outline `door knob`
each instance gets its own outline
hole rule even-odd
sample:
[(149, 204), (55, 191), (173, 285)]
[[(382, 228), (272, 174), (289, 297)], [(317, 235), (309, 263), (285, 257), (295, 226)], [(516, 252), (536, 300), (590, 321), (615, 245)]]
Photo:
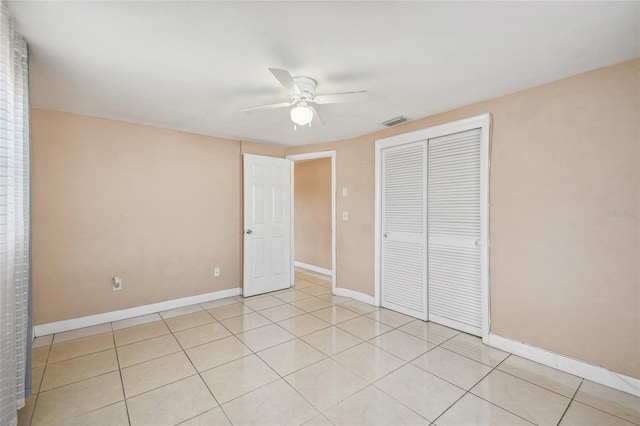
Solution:
[(383, 235), (386, 239), (388, 237), (388, 233), (384, 233)]
[(250, 229), (249, 229), (245, 232), (248, 234), (252, 234), (252, 230)]

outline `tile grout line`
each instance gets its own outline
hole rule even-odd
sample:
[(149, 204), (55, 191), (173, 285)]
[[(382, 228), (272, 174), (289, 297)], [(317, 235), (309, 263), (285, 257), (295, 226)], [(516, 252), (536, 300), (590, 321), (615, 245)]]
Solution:
[[(53, 391), (62, 387), (75, 384), (80, 383), (84, 381), (98, 377), (105, 376), (111, 373), (115, 372), (114, 370), (95, 375), (84, 379), (71, 382), (40, 392), (40, 390), (37, 395), (38, 397), (43, 392)], [(103, 408), (116, 404), (121, 401), (116, 401), (116, 402), (99, 407), (73, 417), (71, 418), (76, 418), (83, 415), (88, 414)], [(96, 353), (105, 352), (114, 349), (115, 351), (115, 347), (104, 350), (92, 353), (86, 355), (91, 355)], [(34, 405), (34, 414), (38, 399), (37, 397)], [(50, 346), (49, 355), (53, 348), (53, 343)], [(48, 365), (48, 358), (47, 357), (47, 363), (45, 366), (45, 372)], [(42, 382), (44, 379), (44, 371), (43, 376), (41, 380)], [(124, 388), (123, 390), (123, 402), (124, 400)], [(62, 361), (52, 364), (57, 364), (64, 361)], [(75, 359), (80, 357), (70, 358)], [(117, 371), (120, 371), (119, 366)], [(117, 358), (117, 351), (116, 353), (116, 360)], [(122, 377), (121, 379), (121, 386), (122, 384)], [(106, 333), (99, 333), (101, 334), (107, 334)], [(29, 425), (32, 423), (30, 421)], [(32, 415), (33, 418), (33, 412)]]
[[(157, 338), (172, 335), (178, 344), (181, 350), (153, 358), (125, 367), (123, 368), (125, 369), (156, 360), (182, 352), (185, 352), (185, 355), (191, 364), (190, 359), (182, 347), (173, 334), (171, 330), (165, 322), (165, 326), (169, 329), (169, 333), (147, 339), (142, 340), (125, 345), (120, 346), (122, 347), (137, 343), (148, 341)], [(148, 393), (154, 390), (176, 383), (187, 378), (195, 376), (198, 373), (194, 366), (196, 373), (170, 382), (131, 396), (127, 398), (125, 392), (125, 400), (128, 399), (137, 397)], [(161, 320), (153, 321), (155, 322), (164, 321), (161, 316)]]
[[(245, 332), (254, 330), (266, 327), (270, 325), (275, 325), (294, 336), (294, 339), (289, 340), (260, 350), (263, 351), (280, 345), (286, 343), (297, 340), (299, 340), (307, 344), (300, 337), (295, 335), (287, 330), (276, 322), (262, 315), (260, 315), (270, 321), (272, 323), (267, 325), (236, 333), (232, 331), (225, 325), (221, 323), (222, 326), (226, 329), (242, 344), (250, 350), (251, 354), (242, 357), (214, 367), (210, 369), (203, 371), (204, 372), (212, 370), (221, 366), (238, 360), (249, 356), (254, 355), (270, 369), (274, 372), (278, 379), (265, 384), (225, 402), (226, 404), (237, 399), (271, 384), (279, 380), (282, 380), (297, 393), (315, 409), (319, 414), (308, 420), (310, 420), (323, 413), (319, 410), (285, 379), (285, 376), (283, 376), (270, 365), (256, 352), (250, 347), (243, 342), (237, 335)], [(290, 303), (280, 300), (282, 299), (275, 298), (283, 302), (282, 304), (262, 309), (264, 310), (287, 305), (292, 306), (297, 309), (301, 309), (296, 307)], [(218, 405), (221, 409), (231, 424), (232, 424), (231, 420), (220, 403)], [(303, 310), (301, 310), (305, 313), (281, 320), (282, 321), (311, 313)], [(203, 379), (202, 379), (212, 395), (213, 397), (213, 393), (212, 391)], [(289, 374), (292, 374), (309, 366), (306, 366), (294, 371)], [(323, 358), (323, 359), (309, 365), (311, 365), (320, 362), (328, 358)], [(316, 296), (308, 295), (311, 297), (300, 300), (306, 300)], [(233, 298), (239, 302), (244, 304), (244, 301)], [(260, 310), (254, 310), (254, 312), (259, 314)], [(253, 310), (249, 305), (248, 307)], [(245, 315), (239, 315), (240, 317)], [(202, 372), (197, 372), (200, 374)]]
[[(334, 361), (353, 373), (357, 376), (364, 380), (367, 384), (366, 386), (354, 393), (350, 395), (346, 398), (349, 398), (367, 388), (371, 387), (383, 393), (387, 396), (418, 416), (430, 422), (432, 422), (422, 415), (387, 393), (382, 389), (381, 389), (374, 385), (381, 380), (397, 371), (402, 368), (410, 364), (415, 360), (436, 347), (429, 349), (429, 351), (424, 352), (411, 360), (412, 361), (406, 361), (396, 355), (377, 346), (370, 342), (372, 340), (383, 335), (399, 329), (399, 328), (408, 323), (404, 323), (384, 333), (382, 333), (367, 340), (362, 341), (368, 343), (376, 348), (393, 356), (401, 360), (403, 364), (371, 382), (372, 383), (368, 383), (368, 380), (354, 372), (345, 365), (338, 360), (334, 359)], [(381, 323), (390, 327), (394, 327), (383, 323), (382, 321), (378, 321), (367, 316), (377, 311), (373, 311), (366, 314), (360, 315), (360, 317), (352, 318), (354, 319), (359, 318), (363, 316), (365, 317)], [(336, 353), (331, 356), (331, 358), (354, 347), (353, 345), (352, 347)], [(333, 406), (329, 408), (337, 407), (342, 401), (341, 401)], [(434, 344), (426, 340), (425, 340), (426, 343)], [(360, 342), (356, 347), (361, 344)], [(418, 338), (420, 337), (412, 336), (414, 337)]]
[[(425, 352), (419, 355), (415, 358), (410, 361), (406, 361), (398, 356), (375, 345), (369, 341), (372, 340), (380, 336), (391, 332), (398, 329), (412, 321), (394, 327), (381, 322), (367, 316), (377, 311), (373, 311), (354, 318), (352, 319), (356, 319), (364, 316), (365, 317), (371, 319), (380, 323), (388, 326), (393, 328), (384, 333), (382, 333), (367, 340), (361, 339), (364, 343), (368, 343), (380, 350), (389, 354), (401, 360), (404, 363), (397, 368), (390, 371), (384, 375), (370, 383), (366, 378), (360, 376), (344, 365), (340, 361), (333, 358), (335, 356), (363, 343), (361, 343), (349, 348), (345, 349), (334, 354), (330, 356), (332, 360), (362, 379), (367, 383), (367, 385), (353, 393), (339, 402), (328, 408), (325, 412), (337, 406), (345, 400), (360, 392), (368, 387), (372, 387), (375, 389), (380, 391), (389, 397), (414, 413), (425, 420), (430, 421), (420, 414), (395, 398), (373, 384), (381, 380), (389, 375), (411, 363), (411, 362), (424, 354)], [(347, 330), (342, 330), (350, 334)], [(432, 344), (432, 342), (425, 341)], [(379, 311), (380, 307), (376, 310)], [(354, 335), (355, 337), (359, 337)]]
[(75, 356), (46, 364), (49, 365), (57, 365), (66, 362), (79, 359), (80, 358), (87, 356), (93, 355), (111, 350), (116, 349), (116, 346), (115, 346), (104, 349), (98, 350), (84, 354), (76, 356)]
[(52, 349), (55, 335), (52, 338), (51, 344), (50, 344), (47, 352), (47, 356), (43, 368), (43, 372), (38, 388), (38, 392), (35, 396), (37, 397), (34, 402), (34, 406), (29, 420), (28, 425), (31, 426), (37, 407), (37, 403), (42, 392), (41, 389), (42, 383), (44, 379), (47, 369), (49, 357)]
[[(579, 387), (581, 386), (583, 379), (577, 376), (574, 376), (581, 379), (579, 384), (575, 391), (573, 391), (573, 396), (570, 397), (548, 388), (539, 384), (526, 379), (504, 370), (498, 369), (500, 372), (515, 378), (533, 385), (555, 394), (563, 397), (572, 401)], [(508, 358), (513, 355), (518, 356), (510, 353)], [(551, 368), (553, 367), (548, 367)]]
[[(610, 416), (616, 417), (616, 418), (635, 425), (640, 425), (640, 423), (636, 423), (630, 420), (628, 420), (610, 412), (604, 410), (598, 407), (593, 406), (586, 402), (581, 401), (574, 398), (577, 396), (578, 392), (584, 383), (588, 379), (581, 378), (581, 381), (573, 395), (570, 402), (569, 406), (575, 401), (576, 403), (581, 404), (593, 409)], [(563, 415), (562, 419), (568, 410), (568, 406)], [(578, 377), (580, 376), (575, 376)]]
[(112, 330), (112, 337), (116, 356), (116, 360), (118, 365), (118, 372), (120, 379), (120, 383), (122, 391), (123, 398), (127, 415), (127, 420), (129, 425), (131, 425), (131, 419), (129, 411), (127, 398), (126, 396), (122, 374), (122, 370), (120, 364), (119, 355), (116, 344), (115, 339), (115, 334)]
[[(61, 388), (70, 385), (75, 384), (97, 377), (103, 376), (110, 373), (117, 371), (115, 369), (110, 371), (104, 372), (96, 375), (77, 380), (62, 384), (42, 391), (42, 392), (46, 392)], [(62, 362), (74, 360), (85, 356), (89, 356), (113, 350), (115, 351), (115, 347), (77, 357), (67, 360), (51, 364), (52, 365), (56, 365)], [(43, 378), (44, 380), (44, 373)]]
[[(177, 424), (183, 423), (191, 419), (213, 410), (219, 406), (223, 414), (227, 420), (231, 423), (230, 419), (220, 403), (213, 393), (209, 386), (202, 376), (201, 373), (195, 365), (180, 342), (175, 335), (175, 334), (163, 318), (165, 325), (169, 329), (171, 334), (176, 341), (180, 347), (184, 355), (189, 361), (196, 373), (207, 389), (217, 405), (217, 407), (215, 407), (202, 413), (199, 413), (196, 415)], [(224, 327), (228, 332), (232, 332), (223, 324), (218, 321), (222, 327)], [(212, 314), (205, 310), (211, 317), (215, 320)], [(187, 379), (183, 378), (177, 381)]]
[[(491, 368), (491, 369), (488, 373), (484, 375), (467, 390), (434, 373), (424, 369), (417, 365), (413, 364), (414, 361), (429, 352), (439, 347), (443, 349), (462, 356), (464, 356), (448, 349), (442, 345), (447, 342), (462, 334), (468, 334), (463, 332), (458, 331), (456, 334), (444, 340), (427, 351), (408, 361), (402, 366), (392, 371), (373, 382), (372, 384), (381, 380), (392, 373), (409, 364), (450, 384), (464, 391), (466, 391), (437, 417), (432, 421), (417, 413), (419, 415), (434, 424), (436, 420), (442, 416), (466, 395), (470, 393), (472, 388), (474, 387), (495, 370), (508, 358), (513, 354), (510, 354), (493, 367), (482, 363), (465, 356), (468, 359)], [(484, 400), (488, 403), (506, 411), (526, 421), (531, 423), (530, 421), (512, 412), (489, 401)], [(410, 407), (406, 406), (403, 402), (398, 400), (393, 396), (389, 394), (382, 389), (375, 387), (385, 394), (407, 408), (413, 411)], [(395, 328), (396, 331), (406, 323)], [(483, 400), (485, 399), (473, 394), (471, 394)], [(434, 343), (425, 339), (421, 339), (433, 344)], [(404, 333), (416, 337), (408, 333)], [(394, 331), (392, 329), (388, 332)], [(381, 347), (380, 349), (384, 351)], [(373, 338), (368, 340), (375, 339)]]
[[(368, 381), (366, 378), (360, 376), (344, 365), (337, 360), (333, 360), (359, 377), (367, 382), (366, 386), (356, 392), (357, 393), (368, 387), (372, 387), (377, 390), (381, 392), (390, 398), (415, 414), (420, 417), (431, 423), (432, 421), (428, 419), (413, 409), (386, 392), (382, 389), (381, 389), (374, 385), (381, 380), (397, 371), (402, 368), (410, 364), (413, 365), (412, 362), (426, 353), (438, 347), (443, 343), (455, 337), (460, 333), (458, 332), (453, 336), (437, 345), (425, 352), (417, 356), (410, 361), (406, 361), (387, 351), (372, 344), (375, 347), (383, 351), (392, 355), (401, 360), (404, 364), (400, 365), (399, 367), (392, 370), (380, 377), (370, 383)], [(368, 340), (363, 341), (371, 344), (369, 340), (374, 339), (382, 335), (398, 329), (404, 325), (409, 323), (405, 323), (394, 328), (385, 333), (375, 336)], [(327, 410), (337, 406), (342, 402), (342, 401), (327, 409)], [(333, 355), (336, 355), (352, 348), (348, 348), (344, 350)], [(433, 343), (424, 339), (420, 339), (432, 344)], [(348, 396), (350, 397), (356, 394), (355, 393)], [(365, 316), (370, 314), (360, 315)], [(443, 381), (445, 379), (439, 378)], [(458, 401), (456, 400), (452, 405)], [(453, 384), (453, 386), (459, 387)], [(426, 372), (432, 374), (434, 373)]]
[(559, 425), (569, 409), (569, 408), (573, 402), (579, 390), (582, 385), (584, 380), (581, 380), (578, 386), (570, 399), (569, 403), (563, 412), (560, 418), (557, 423), (557, 425)]
[[(240, 341), (241, 344), (248, 348), (251, 353), (250, 355), (254, 355), (270, 369), (275, 373), (278, 379), (265, 384), (242, 394), (224, 403), (227, 404), (250, 393), (274, 383), (279, 380), (282, 380), (290, 387), (296, 392), (306, 401), (319, 413), (321, 413), (315, 406), (302, 395), (301, 395), (299, 391), (292, 386), (270, 365), (255, 352), (252, 348), (245, 344), (242, 340), (238, 338), (236, 334), (232, 333), (233, 336)], [(220, 404), (220, 407), (232, 426), (233, 423)], [(285, 342), (280, 343), (286, 343), (297, 339), (298, 338), (294, 339)], [(315, 416), (305, 421), (311, 420), (317, 416)], [(219, 367), (218, 366), (211, 368), (213, 369)], [(277, 324), (273, 322), (271, 323), (277, 325)], [(270, 349), (266, 348), (262, 350)], [(276, 345), (271, 347), (278, 346)], [(235, 360), (230, 362), (237, 361)], [(285, 329), (281, 327), (283, 330)], [(265, 308), (268, 309), (270, 308)], [(242, 358), (237, 358), (240, 359)], [(206, 386), (206, 381), (205, 384)], [(211, 389), (210, 390), (211, 393)]]
[(510, 354), (502, 360), (485, 375), (480, 379), (472, 386), (459, 398), (455, 401), (446, 409), (438, 416), (433, 420), (433, 424), (434, 423), (459, 402), (462, 398), (468, 394), (470, 394), (513, 415), (526, 421), (535, 426), (535, 423), (509, 410), (483, 398), (470, 392), (474, 388), (479, 383), (483, 380), (490, 374), (497, 369), (498, 366), (502, 364), (505, 360), (511, 356)]
[[(313, 404), (311, 402), (286, 380), (286, 377), (312, 365), (319, 363), (327, 359), (330, 359), (331, 357), (314, 347), (300, 338), (303, 336), (295, 336), (294, 334), (294, 339), (289, 340), (267, 348), (261, 349), (261, 351), (267, 350), (276, 346), (296, 340), (299, 340), (310, 346), (321, 354), (326, 357), (306, 366), (300, 368), (290, 373), (285, 376), (283, 376), (264, 360), (260, 355), (238, 338), (236, 334), (232, 333), (233, 336), (237, 338), (240, 342), (250, 350), (252, 355), (254, 355), (276, 374), (278, 378), (277, 380), (282, 380), (291, 388), (303, 398), (312, 407), (319, 413), (306, 421), (311, 420), (319, 415), (323, 415), (324, 417), (324, 412), (320, 410)], [(242, 397), (250, 393), (258, 390), (275, 382), (276, 381), (272, 381), (256, 388), (250, 391), (236, 397), (224, 403), (226, 404), (232, 401)], [(311, 334), (317, 331), (319, 331), (335, 326), (332, 324), (330, 324), (329, 327), (326, 327), (320, 330), (317, 330), (307, 334)], [(275, 322), (270, 321), (275, 325), (288, 332), (290, 332), (281, 326)], [(306, 313), (297, 316), (301, 316), (306, 314), (310, 314), (316, 311), (309, 311), (311, 312), (303, 311)], [(286, 302), (284, 303), (294, 306), (292, 307), (296, 307), (290, 303)], [(211, 368), (213, 369), (219, 367), (219, 366)], [(310, 296), (318, 298), (312, 295)], [(307, 298), (301, 300), (307, 300)], [(332, 304), (331, 306), (336, 306)], [(264, 309), (269, 309), (268, 307)], [(324, 307), (320, 309), (325, 309)], [(257, 328), (262, 328), (261, 326)], [(237, 361), (235, 360), (230, 362)], [(222, 408), (222, 405), (219, 406)], [(313, 316), (316, 318), (318, 317)], [(278, 305), (281, 306), (283, 305)], [(252, 330), (247, 330), (250, 331)], [(242, 333), (237, 333), (240, 334)], [(208, 371), (210, 370), (205, 370)], [(359, 391), (362, 389), (358, 390)]]
[[(300, 392), (300, 391), (290, 384), (285, 378), (287, 376), (283, 376), (270, 365), (257, 353), (256, 353), (250, 348), (255, 356), (259, 359), (273, 371), (279, 378), (278, 380), (281, 380), (302, 398), (315, 410), (319, 413), (310, 418), (305, 420), (303, 424), (315, 418), (319, 414), (322, 414), (322, 411), (321, 411), (303, 395)], [(276, 382), (276, 381), (271, 382), (257, 388), (238, 397), (233, 399), (236, 399), (255, 391), (261, 388), (269, 385)], [(305, 366), (289, 374), (292, 374), (309, 366)], [(309, 365), (313, 365), (320, 362), (324, 360), (323, 359)], [(290, 340), (292, 341), (298, 339), (296, 336), (296, 339)]]

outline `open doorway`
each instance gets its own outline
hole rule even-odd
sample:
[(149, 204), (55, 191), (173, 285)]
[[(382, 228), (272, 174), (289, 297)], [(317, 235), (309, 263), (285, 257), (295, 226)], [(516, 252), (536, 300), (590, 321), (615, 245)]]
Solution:
[(291, 249), (292, 257), (292, 282), (296, 283), (296, 278), (305, 275), (311, 279), (316, 278), (322, 281), (329, 281), (331, 285), (331, 292), (335, 294), (336, 281), (335, 214), (336, 183), (335, 174), (335, 150), (287, 156), (293, 163), (292, 172), (292, 245)]

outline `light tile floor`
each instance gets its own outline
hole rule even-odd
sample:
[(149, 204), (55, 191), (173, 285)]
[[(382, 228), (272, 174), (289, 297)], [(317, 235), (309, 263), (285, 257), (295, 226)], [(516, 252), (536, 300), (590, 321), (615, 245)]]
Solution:
[(480, 339), (436, 324), (420, 321), (401, 314), (330, 294), (330, 282), (315, 273), (296, 271), (296, 288), (250, 298), (235, 297), (35, 339), (33, 353), (33, 394), (19, 413), (19, 425), (153, 425), (273, 425), (282, 424), (331, 425), (528, 425), (640, 425), (640, 398), (623, 393), (483, 345)]

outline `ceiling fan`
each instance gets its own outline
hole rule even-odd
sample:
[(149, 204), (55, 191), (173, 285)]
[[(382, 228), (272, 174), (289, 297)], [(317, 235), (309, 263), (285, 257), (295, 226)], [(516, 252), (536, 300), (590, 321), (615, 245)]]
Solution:
[(290, 94), (290, 101), (247, 109), (241, 111), (249, 114), (253, 113), (294, 106), (289, 113), (294, 124), (294, 130), (299, 126), (307, 125), (311, 126), (311, 122), (316, 118), (324, 125), (324, 121), (312, 104), (316, 104), (320, 105), (325, 104), (355, 102), (366, 100), (367, 96), (367, 91), (360, 91), (348, 92), (320, 95), (315, 94), (317, 83), (314, 79), (306, 76), (300, 76), (292, 77), (288, 71), (275, 68), (268, 69), (281, 84)]

